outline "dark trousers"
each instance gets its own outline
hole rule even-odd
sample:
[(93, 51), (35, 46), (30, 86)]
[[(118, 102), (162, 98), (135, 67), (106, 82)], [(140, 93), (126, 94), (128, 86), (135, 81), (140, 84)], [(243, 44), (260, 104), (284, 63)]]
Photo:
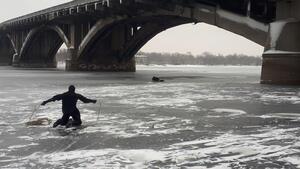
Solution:
[[(53, 127), (55, 127), (59, 125), (68, 126), (80, 126), (82, 123), (80, 113), (78, 109), (75, 109), (74, 111), (70, 113), (71, 112), (64, 112), (62, 118), (57, 120), (53, 125)], [(71, 116), (72, 117), (72, 121), (70, 125), (69, 123), (69, 120)]]

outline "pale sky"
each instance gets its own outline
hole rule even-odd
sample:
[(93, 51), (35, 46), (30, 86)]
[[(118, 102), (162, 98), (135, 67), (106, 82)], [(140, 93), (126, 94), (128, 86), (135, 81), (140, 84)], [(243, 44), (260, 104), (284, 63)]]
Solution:
[[(208, 52), (216, 54), (231, 54), (235, 53), (260, 56), (263, 52), (263, 47), (242, 37), (216, 27), (205, 24), (188, 24), (176, 27), (167, 30), (159, 34), (144, 46), (141, 50), (145, 52), (168, 52), (172, 53), (176, 52), (185, 53), (190, 52), (196, 55), (204, 52)], [(16, 17), (33, 12), (62, 3), (71, 1), (69, 0), (2, 0), (0, 8), (0, 22)]]

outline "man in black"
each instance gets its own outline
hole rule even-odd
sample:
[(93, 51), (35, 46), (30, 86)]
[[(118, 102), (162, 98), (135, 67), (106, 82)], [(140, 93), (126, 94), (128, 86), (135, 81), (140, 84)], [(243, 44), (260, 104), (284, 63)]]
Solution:
[[(54, 128), (58, 126), (59, 125), (67, 125), (67, 128), (69, 125), (74, 126), (80, 126), (82, 123), (80, 116), (80, 113), (76, 106), (78, 100), (82, 101), (84, 103), (95, 103), (98, 101), (96, 100), (89, 99), (79, 94), (75, 93), (75, 88), (72, 84), (70, 87), (69, 85), (69, 91), (62, 94), (57, 95), (50, 99), (43, 102), (41, 105), (45, 105), (49, 102), (59, 101), (62, 100), (62, 110), (63, 114), (62, 118), (56, 121), (53, 125)], [(73, 120), (71, 124), (68, 123), (71, 116)]]

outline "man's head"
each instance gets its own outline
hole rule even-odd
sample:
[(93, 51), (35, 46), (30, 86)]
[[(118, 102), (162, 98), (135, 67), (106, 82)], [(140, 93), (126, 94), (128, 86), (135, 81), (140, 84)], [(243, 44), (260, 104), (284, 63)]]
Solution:
[(75, 86), (71, 85), (69, 87), (69, 92), (73, 92), (74, 94), (75, 90)]

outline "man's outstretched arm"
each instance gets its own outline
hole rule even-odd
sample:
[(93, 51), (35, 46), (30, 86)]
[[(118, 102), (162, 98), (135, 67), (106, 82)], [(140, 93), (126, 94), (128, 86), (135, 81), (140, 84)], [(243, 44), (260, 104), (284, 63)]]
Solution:
[(50, 102), (58, 101), (62, 99), (62, 95), (57, 95), (53, 97), (52, 98), (45, 101), (43, 101), (41, 105), (45, 105)]
[(84, 103), (96, 103), (97, 101), (98, 100), (89, 99), (79, 94), (78, 95), (78, 99)]

